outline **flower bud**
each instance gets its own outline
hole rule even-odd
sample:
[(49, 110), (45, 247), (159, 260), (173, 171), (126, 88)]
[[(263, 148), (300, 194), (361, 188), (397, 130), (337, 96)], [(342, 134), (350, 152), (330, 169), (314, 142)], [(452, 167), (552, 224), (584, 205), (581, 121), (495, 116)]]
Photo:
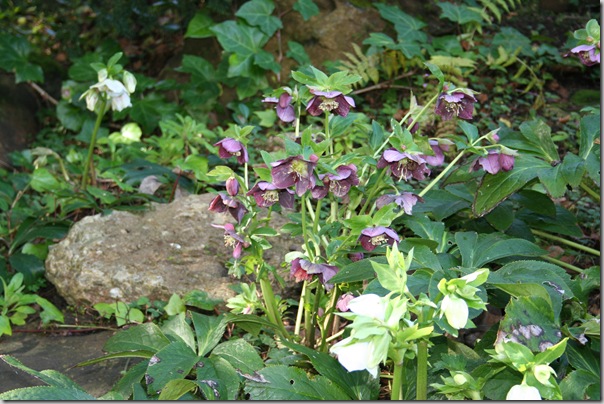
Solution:
[(506, 400), (519, 400), (523, 401), (528, 400), (541, 400), (541, 396), (538, 389), (532, 386), (525, 384), (519, 384), (521, 385), (516, 385), (512, 387), (509, 391), (506, 396)]
[(98, 82), (102, 82), (103, 80), (107, 79), (108, 75), (108, 73), (107, 69), (102, 69), (97, 72), (97, 74)]
[(226, 188), (227, 192), (230, 196), (234, 196), (238, 194), (239, 188), (239, 184), (237, 180), (233, 177), (231, 177), (227, 179), (226, 184)]
[(122, 80), (124, 85), (129, 93), (133, 93), (135, 90), (137, 83), (135, 76), (131, 73), (127, 71), (124, 71), (123, 74)]

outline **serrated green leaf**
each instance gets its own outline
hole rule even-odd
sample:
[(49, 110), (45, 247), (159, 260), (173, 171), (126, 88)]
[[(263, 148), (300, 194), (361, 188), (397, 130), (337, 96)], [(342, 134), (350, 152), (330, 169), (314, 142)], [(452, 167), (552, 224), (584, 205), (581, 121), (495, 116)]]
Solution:
[(103, 350), (110, 353), (116, 353), (126, 351), (143, 351), (156, 352), (170, 343), (170, 341), (164, 334), (158, 326), (153, 323), (145, 323), (140, 325), (123, 330), (111, 337), (104, 345)]
[(552, 140), (551, 129), (543, 120), (534, 120), (533, 121), (525, 122), (520, 125), (521, 134), (525, 137), (528, 142), (540, 151), (540, 157), (545, 158), (548, 163), (559, 160), (560, 158), (558, 154), (556, 146)]
[(177, 380), (170, 380), (164, 387), (159, 395), (158, 400), (163, 401), (168, 401), (177, 400), (187, 393), (199, 387), (195, 381), (191, 380), (175, 379)]
[(223, 316), (218, 317), (214, 316), (209, 316), (194, 312), (190, 312), (194, 327), (197, 340), (197, 352), (199, 356), (204, 356), (215, 347), (223, 336), (226, 326), (226, 321)]
[[(195, 336), (192, 329), (185, 319), (185, 312), (183, 311), (175, 315), (173, 315), (166, 321), (162, 324), (161, 329), (164, 334), (171, 340), (178, 340), (183, 342), (193, 351), (195, 351), (197, 347), (195, 341)], [(177, 296), (175, 293), (172, 297)], [(181, 304), (180, 298), (178, 298)]]
[(147, 393), (156, 393), (162, 390), (171, 380), (184, 379), (198, 362), (200, 358), (195, 353), (185, 342), (178, 340), (167, 345), (154, 354), (149, 362), (146, 373), (147, 389)]
[[(207, 399), (226, 400), (234, 400), (238, 399), (239, 389), (241, 383), (241, 379), (234, 368), (224, 359), (220, 357), (213, 357), (209, 358), (202, 358), (200, 362), (203, 366), (198, 367), (196, 380), (201, 385), (206, 384), (210, 388), (203, 391)], [(211, 394), (210, 398), (206, 392)]]
[(387, 264), (387, 260), (386, 257), (375, 257), (373, 258), (367, 258), (347, 265), (340, 269), (340, 271), (329, 281), (333, 283), (355, 282), (376, 277), (373, 269), (372, 262), (375, 262), (379, 264)]
[(551, 166), (543, 161), (534, 157), (525, 155), (521, 155), (515, 158), (515, 166), (511, 171), (505, 172), (500, 172), (494, 175), (489, 174), (485, 174), (476, 194), (472, 209), (474, 213), (479, 217), (483, 216), (508, 197), (525, 186), (543, 171), (551, 168)]
[(254, 347), (246, 341), (242, 339), (236, 339), (224, 342), (216, 346), (212, 352), (212, 357), (218, 356), (223, 358), (235, 368), (245, 374), (251, 375), (263, 367), (264, 363)]
[(462, 266), (466, 268), (479, 268), (488, 263), (505, 257), (514, 256), (540, 256), (545, 254), (546, 252), (533, 243), (523, 239), (511, 238), (500, 233), (478, 234), (475, 232), (457, 232), (455, 235), (455, 240), (460, 252), (462, 259)]
[(303, 370), (295, 367), (288, 367), (284, 365), (277, 365), (268, 367), (259, 371), (259, 375), (264, 379), (260, 382), (248, 380), (245, 385), (245, 390), (250, 396), (251, 400), (346, 400), (350, 398), (328, 378), (318, 375), (311, 379)]
[(37, 401), (43, 400), (60, 401), (73, 401), (96, 400), (96, 398), (82, 390), (76, 389), (72, 389), (50, 386), (39, 386), (16, 389), (0, 394), (0, 400), (8, 400)]
[(562, 395), (565, 401), (599, 400), (599, 397), (595, 397), (589, 396), (587, 392), (589, 387), (594, 385), (600, 388), (601, 380), (600, 376), (592, 373), (583, 369), (578, 369), (569, 373), (559, 384)]

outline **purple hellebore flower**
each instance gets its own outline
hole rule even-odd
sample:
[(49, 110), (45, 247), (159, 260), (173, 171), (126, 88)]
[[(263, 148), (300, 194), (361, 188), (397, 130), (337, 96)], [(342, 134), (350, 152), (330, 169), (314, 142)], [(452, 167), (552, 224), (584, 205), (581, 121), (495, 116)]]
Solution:
[(441, 166), (444, 162), (444, 151), (449, 151), (449, 144), (435, 139), (429, 139), (430, 146), (434, 153), (434, 156), (428, 155), (422, 155), (422, 157), (426, 162), (428, 164), (434, 166)]
[(448, 92), (444, 92), (440, 94), (436, 102), (435, 111), (436, 114), (441, 116), (444, 121), (449, 120), (454, 116), (471, 121), (475, 102), (477, 102), (476, 98), (472, 95), (462, 91), (456, 90)]
[(343, 197), (347, 195), (352, 186), (356, 186), (360, 183), (357, 174), (357, 167), (353, 164), (348, 165), (341, 165), (336, 168), (337, 174), (328, 173), (320, 175), (319, 178), (322, 179), (326, 187), (337, 197)]
[(585, 45), (580, 45), (570, 50), (572, 53), (576, 53), (583, 64), (587, 66), (591, 66), (600, 63), (600, 53), (594, 44), (590, 45), (584, 44)]
[(231, 196), (235, 196), (238, 194), (239, 188), (239, 182), (233, 177), (231, 177), (227, 179), (226, 183), (226, 187), (227, 193)]
[(376, 202), (376, 206), (379, 210), (386, 205), (394, 202), (397, 205), (402, 208), (406, 214), (411, 215), (413, 206), (419, 201), (423, 203), (423, 199), (419, 196), (409, 192), (404, 192), (399, 195), (389, 194), (383, 195), (377, 198)]
[(356, 262), (362, 260), (364, 257), (364, 253), (360, 252), (353, 252), (348, 255), (348, 257), (352, 262)]
[(278, 201), (283, 208), (293, 209), (294, 205), (294, 192), (288, 189), (278, 189), (275, 185), (265, 181), (259, 181), (247, 192), (246, 196), (253, 196), (256, 202), (259, 207), (270, 207)]
[(370, 227), (365, 229), (361, 231), (361, 234), (358, 240), (364, 248), (368, 251), (373, 251), (377, 247), (384, 244), (393, 245), (395, 241), (398, 242), (400, 241), (399, 237), (395, 231), (388, 227), (377, 226), (379, 227)]
[(229, 158), (235, 155), (239, 164), (243, 164), (248, 162), (248, 154), (247, 150), (244, 145), (240, 142), (232, 138), (226, 138), (214, 144), (214, 146), (219, 146), (219, 156), (222, 158)]
[(342, 95), (342, 92), (336, 91), (320, 91), (309, 86), (310, 91), (314, 96), (307, 105), (306, 110), (313, 116), (318, 116), (325, 112), (332, 112), (335, 114), (345, 117), (349, 113), (350, 107), (355, 107), (355, 102), (351, 97)]
[(388, 148), (383, 154), (377, 164), (377, 168), (381, 169), (388, 166), (392, 176), (398, 179), (403, 179), (407, 180), (412, 177), (417, 180), (421, 180), (425, 179), (425, 176), (430, 174), (430, 169), (426, 167), (426, 160), (421, 155), (415, 154), (411, 154), (404, 152), (400, 152), (394, 148)]
[(291, 157), (271, 163), (272, 167), (271, 173), (274, 185), (278, 188), (282, 189), (295, 185), (296, 189), (296, 194), (299, 196), (303, 195), (307, 190), (315, 187), (316, 181), (314, 174), (314, 169), (318, 160), (317, 155), (310, 155), (310, 161), (306, 161), (300, 155)]
[(225, 246), (229, 247), (233, 247), (233, 258), (237, 259), (241, 256), (243, 248), (250, 245), (239, 235), (235, 231), (233, 224), (227, 222), (224, 226), (216, 225), (212, 224), (213, 227), (220, 228), (224, 228), (224, 238)]
[(341, 312), (345, 312), (349, 310), (348, 305), (349, 302), (354, 299), (354, 295), (352, 293), (348, 292), (347, 292), (339, 298), (336, 304), (336, 308)]
[(326, 286), (327, 290), (334, 286), (328, 282), (339, 270), (339, 268), (335, 266), (326, 264), (316, 264), (304, 259), (296, 258), (291, 263), (292, 266), (290, 272), (290, 276), (296, 279), (296, 282), (309, 281), (312, 279), (312, 275), (317, 274), (322, 284)]
[(506, 172), (512, 170), (514, 166), (515, 159), (514, 155), (505, 154), (498, 151), (493, 150), (489, 150), (487, 156), (481, 157), (476, 160), (470, 167), (470, 171), (477, 171), (481, 167), (487, 172), (491, 174), (495, 174), (500, 171), (504, 171)]
[(286, 122), (290, 122), (294, 121), (295, 117), (295, 113), (294, 108), (291, 104), (292, 96), (286, 92), (285, 92), (280, 95), (278, 99), (274, 97), (268, 97), (262, 100), (262, 102), (273, 104), (276, 104), (276, 109), (277, 115), (281, 121)]
[(316, 184), (311, 190), (311, 194), (313, 199), (321, 199), (327, 196), (329, 190), (328, 185), (327, 187), (323, 181), (322, 185)]
[(217, 196), (210, 202), (209, 206), (209, 210), (215, 212), (219, 213), (223, 213), (227, 211), (240, 223), (247, 210), (242, 203), (231, 197), (221, 192), (219, 192)]

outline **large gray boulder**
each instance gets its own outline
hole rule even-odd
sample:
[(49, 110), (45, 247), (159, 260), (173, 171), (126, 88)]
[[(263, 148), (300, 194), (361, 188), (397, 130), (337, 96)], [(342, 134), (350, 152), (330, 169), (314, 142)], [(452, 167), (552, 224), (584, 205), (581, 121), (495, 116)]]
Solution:
[[(154, 204), (150, 210), (142, 214), (115, 211), (105, 216), (99, 215), (89, 216), (74, 224), (65, 239), (51, 247), (46, 262), (46, 275), (49, 281), (56, 286), (58, 293), (71, 305), (87, 305), (118, 300), (125, 302), (134, 301), (145, 295), (151, 299), (166, 300), (175, 292), (181, 296), (193, 290), (204, 290), (211, 298), (226, 299), (235, 294), (228, 286), (239, 281), (228, 274), (225, 264), (232, 256), (232, 247), (224, 246), (224, 231), (210, 225), (234, 222), (230, 214), (217, 214), (209, 211), (208, 206), (214, 194), (187, 195), (168, 204)], [(273, 248), (266, 251), (265, 257), (270, 264), (279, 266), (287, 252), (296, 248), (296, 242), (285, 235), (270, 239)], [(272, 214), (272, 225), (278, 230), (286, 222), (281, 216)]]

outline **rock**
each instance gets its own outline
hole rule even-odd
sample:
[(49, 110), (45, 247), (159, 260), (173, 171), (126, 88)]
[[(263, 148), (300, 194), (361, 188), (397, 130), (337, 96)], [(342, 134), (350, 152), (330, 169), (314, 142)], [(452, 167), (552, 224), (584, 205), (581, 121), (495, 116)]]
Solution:
[[(193, 290), (204, 290), (211, 298), (225, 299), (236, 294), (228, 287), (238, 281), (233, 277), (229, 276), (224, 264), (232, 257), (232, 248), (224, 245), (224, 231), (211, 226), (212, 222), (219, 225), (234, 221), (230, 215), (213, 213), (208, 210), (209, 203), (214, 198), (213, 194), (183, 196), (169, 204), (153, 204), (152, 209), (141, 215), (116, 210), (107, 216), (99, 215), (89, 216), (74, 224), (64, 240), (51, 247), (46, 262), (46, 276), (56, 287), (59, 294), (71, 305), (91, 305), (101, 302), (111, 302), (117, 300), (131, 302), (145, 295), (152, 300), (168, 300), (173, 293), (183, 295)], [(278, 268), (285, 254), (296, 247), (294, 240), (282, 235), (269, 240), (274, 247), (265, 252), (265, 260)], [(281, 216), (273, 214), (272, 225), (277, 230), (286, 222)]]

